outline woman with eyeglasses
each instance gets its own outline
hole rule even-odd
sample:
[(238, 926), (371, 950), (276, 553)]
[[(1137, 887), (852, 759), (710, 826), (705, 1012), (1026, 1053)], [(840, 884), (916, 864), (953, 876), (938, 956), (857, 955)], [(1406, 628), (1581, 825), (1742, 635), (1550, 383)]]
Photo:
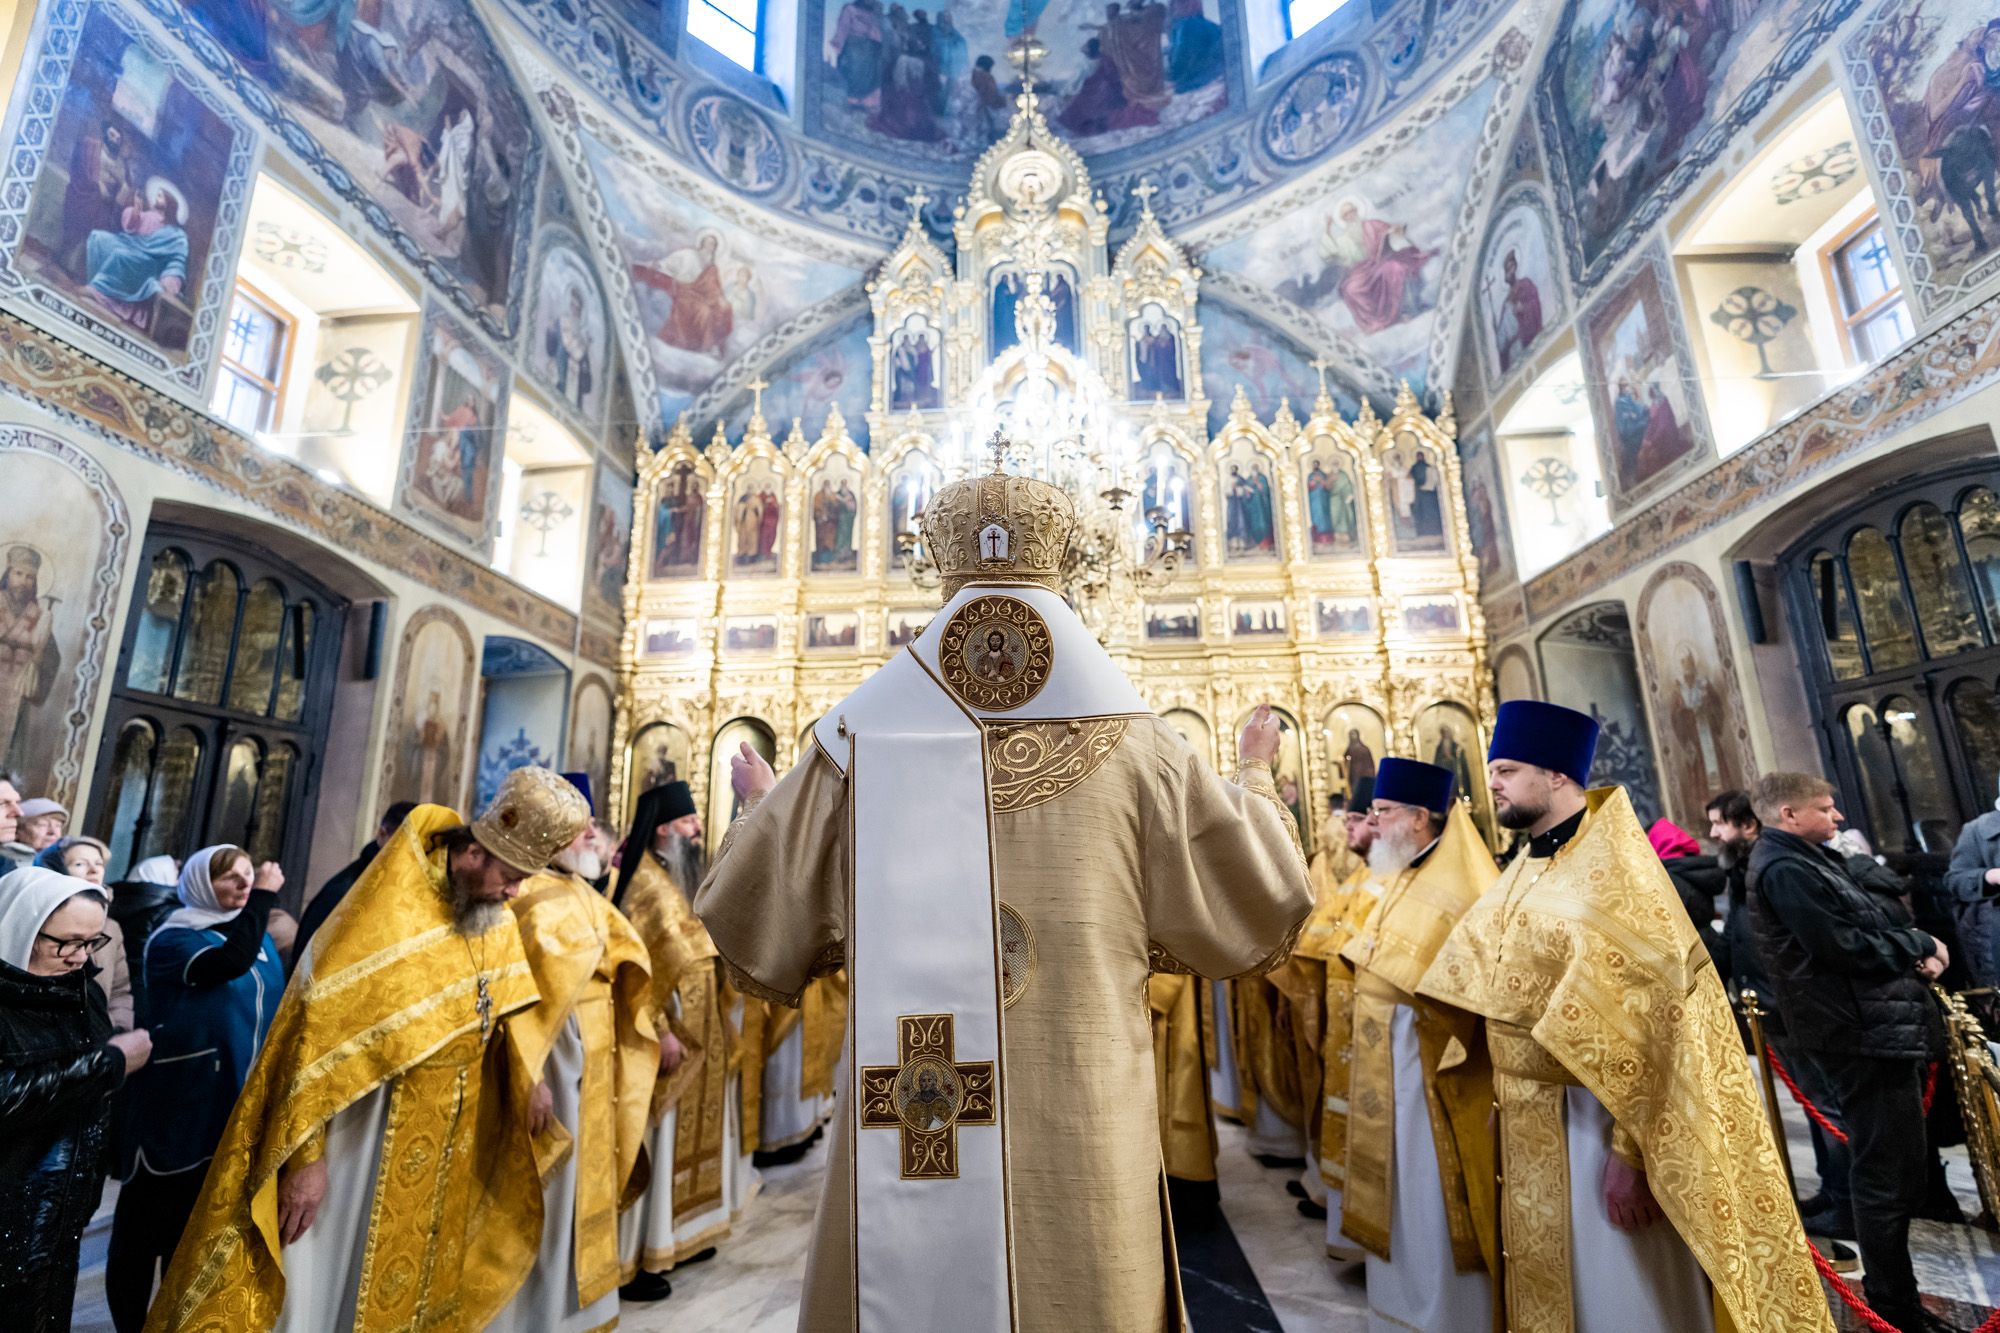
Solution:
[(157, 1045), (153, 1062), (131, 1087), (131, 1131), (120, 1144), (122, 1186), (115, 1212), (106, 1265), (106, 1296), (114, 1324), (121, 1333), (136, 1333), (143, 1324), (160, 1269), (170, 1260), (196, 1203), (211, 1158), (276, 1010), (285, 982), (279, 951), (265, 930), (284, 878), (273, 861), (253, 869), (249, 853), (232, 844), (200, 849), (186, 859), (176, 888), (182, 904), (145, 944), (143, 968), (149, 1016)]
[(80, 1238), (100, 1199), (112, 1095), (148, 1058), (152, 1046), (145, 1030), (113, 1034), (103, 990), (92, 983), (93, 955), (105, 946), (106, 897), (95, 885), (42, 867), (28, 866), (0, 876), (0, 1239), (0, 1324), (29, 1333), (68, 1329), (74, 1299)]
[[(95, 958), (98, 967), (93, 979), (106, 993), (113, 1030), (128, 1030), (135, 1026), (135, 993), (129, 969), (129, 953), (124, 932), (118, 920), (108, 915), (104, 931), (111, 939)], [(63, 837), (38, 854), (32, 863), (103, 887), (109, 850), (106, 844), (95, 838), (80, 835)]]

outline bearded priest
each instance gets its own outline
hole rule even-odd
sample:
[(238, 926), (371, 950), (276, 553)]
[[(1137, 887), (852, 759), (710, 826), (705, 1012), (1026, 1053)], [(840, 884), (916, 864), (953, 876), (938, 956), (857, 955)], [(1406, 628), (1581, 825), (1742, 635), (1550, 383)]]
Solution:
[(1375, 830), (1368, 865), (1383, 893), (1368, 920), (1340, 950), (1355, 973), (1343, 1233), (1365, 1250), (1371, 1328), (1446, 1333), (1477, 1327), (1491, 1318), (1490, 1270), (1494, 1259), (1491, 1072), (1473, 1015), (1415, 996), (1414, 990), (1455, 923), (1499, 874), (1462, 801), (1453, 800), (1454, 773), (1448, 768), (1399, 757), (1384, 757), (1376, 774), (1370, 818)]
[[(622, 1295), (633, 1301), (658, 1301), (670, 1294), (669, 1269), (710, 1258), (755, 1190), (757, 1179), (745, 1141), (740, 1040), (732, 1021), (743, 1022), (743, 1006), (725, 984), (714, 944), (688, 901), (706, 870), (702, 823), (687, 782), (676, 780), (641, 794), (620, 867), (615, 899), (643, 941), (650, 957), (653, 1000), (672, 1039), (650, 1102), (649, 1153), (653, 1171), (646, 1192), (621, 1220), (621, 1248), (628, 1280)], [(753, 1049), (761, 1071), (762, 1042)]]
[(1586, 790), (1599, 725), (1587, 715), (1539, 701), (1510, 701), (1500, 708), (1489, 751), (1488, 774), (1499, 822), (1529, 834), (1527, 849), (1458, 922), (1416, 989), (1421, 996), (1484, 1016), (1499, 1111), (1505, 1296), (1510, 1327), (1548, 1333), (1827, 1332), (1834, 1325), (1720, 980), (1622, 787)]
[(148, 1330), (482, 1329), (502, 1310), (528, 1273), (541, 1238), (543, 1205), (523, 1102), (510, 1095), (506, 1043), (494, 1040), (509, 1017), (536, 1004), (538, 991), (507, 901), (587, 824), (587, 805), (573, 787), (550, 770), (528, 766), (509, 773), (485, 811), (469, 826), (450, 809), (428, 804), (414, 809), (314, 937), (279, 1006), (147, 1321)]
[(813, 751), (779, 782), (747, 747), (734, 762), (733, 783), (755, 807), (736, 822), (695, 905), (724, 959), (749, 990), (795, 1004), (811, 977), (848, 965), (850, 1058), (799, 1318), (806, 1330), (1162, 1329), (1183, 1324), (1172, 1233), (1164, 1215), (1149, 1015), (1141, 997), (1151, 970), (1219, 976), (1264, 971), (1283, 959), (1311, 904), (1303, 856), (1271, 778), (1277, 723), (1261, 705), (1241, 739), (1239, 781), (1223, 781), (1141, 697), (1058, 593), (1075, 516), (1069, 496), (1051, 484), (1000, 470), (941, 488), (921, 516), (923, 546), (942, 574), (947, 601), (925, 631), (815, 726)]
[(617, 1323), (621, 1269), (617, 1218), (633, 1187), (644, 1182), (640, 1161), (655, 1077), (668, 1055), (657, 1033), (647, 950), (629, 923), (589, 882), (600, 874), (593, 829), (585, 827), (546, 872), (527, 881), (511, 905), (541, 1000), (506, 1023), (516, 1097), (525, 1100), (544, 1197), (542, 1239), (532, 1273), (491, 1329), (499, 1333), (588, 1333)]

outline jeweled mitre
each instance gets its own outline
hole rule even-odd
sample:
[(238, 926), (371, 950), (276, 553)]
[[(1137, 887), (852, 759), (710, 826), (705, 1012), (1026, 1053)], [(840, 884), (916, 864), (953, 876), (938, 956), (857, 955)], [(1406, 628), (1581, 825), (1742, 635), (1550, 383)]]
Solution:
[(1076, 522), (1074, 502), (1061, 488), (1035, 478), (997, 471), (940, 488), (918, 519), (928, 557), (938, 566), (947, 600), (970, 582), (1032, 582), (1060, 590), (1061, 568)]
[(491, 802), (470, 827), (480, 844), (509, 865), (530, 875), (542, 872), (557, 852), (567, 846), (589, 821), (589, 806), (579, 791), (563, 777), (544, 767), (526, 766), (508, 772)]

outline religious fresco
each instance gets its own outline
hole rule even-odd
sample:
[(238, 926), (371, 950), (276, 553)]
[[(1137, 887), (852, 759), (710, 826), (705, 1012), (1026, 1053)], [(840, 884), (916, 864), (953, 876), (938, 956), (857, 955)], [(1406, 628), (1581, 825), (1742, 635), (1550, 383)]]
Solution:
[(1457, 442), (1468, 532), (1478, 562), (1481, 589), (1502, 586), (1516, 577), (1513, 542), (1499, 474), (1500, 458), (1490, 425), (1483, 421), (1461, 434)]
[(886, 533), (888, 568), (898, 572), (906, 567), (907, 559), (898, 542), (899, 534), (918, 532), (917, 518), (938, 485), (936, 465), (925, 454), (915, 453), (904, 460), (893, 475), (888, 488), (888, 520)]
[[(1272, 708), (1272, 715), (1278, 722), (1280, 735), (1279, 750), (1271, 765), (1273, 781), (1277, 788), (1280, 801), (1290, 810), (1296, 821), (1305, 847), (1313, 846), (1307, 790), (1306, 772), (1302, 742), (1303, 734), (1297, 719), (1283, 709)], [(1239, 719), (1230, 734), (1239, 737), (1255, 710), (1249, 710)]]
[(1398, 610), (1399, 618), (1404, 633), (1415, 636), (1457, 636), (1464, 633), (1464, 625), (1459, 602), (1455, 595), (1406, 597), (1401, 600)]
[(913, 313), (890, 335), (889, 368), (890, 381), (889, 408), (893, 411), (939, 409), (943, 404), (944, 359), (942, 333), (923, 313)]
[(779, 573), (782, 556), (784, 478), (768, 459), (759, 458), (746, 461), (730, 484), (726, 577), (773, 575)]
[(775, 763), (777, 757), (775, 735), (767, 724), (753, 718), (739, 718), (726, 723), (716, 734), (711, 751), (708, 784), (709, 807), (704, 830), (711, 846), (719, 845), (728, 828), (742, 811), (742, 799), (735, 794), (730, 779), (730, 761), (739, 751), (740, 744), (747, 743), (768, 762)]
[(1316, 438), (1309, 453), (1299, 463), (1307, 519), (1309, 555), (1324, 558), (1363, 554), (1363, 515), (1364, 501), (1353, 456), (1338, 446), (1330, 435)]
[(658, 658), (682, 656), (694, 652), (697, 636), (697, 625), (693, 619), (679, 618), (656, 618), (646, 620), (641, 640), (641, 650), (644, 656)]
[[(871, 431), (866, 417), (873, 360), (869, 343), (873, 319), (865, 310), (835, 327), (803, 340), (797, 349), (779, 357), (774, 367), (759, 372), (768, 383), (763, 393), (763, 411), (775, 434), (782, 434), (787, 422), (798, 420), (807, 436), (815, 435), (832, 407), (839, 406), (847, 433), (864, 452), (870, 447)], [(746, 429), (754, 395), (739, 388), (724, 422), (730, 438), (740, 438)]]
[(1373, 601), (1366, 597), (1319, 597), (1314, 600), (1314, 630), (1317, 637), (1325, 639), (1350, 638), (1373, 638), (1375, 628)]
[(1692, 390), (1697, 378), (1674, 296), (1671, 269), (1663, 249), (1656, 246), (1617, 280), (1605, 286), (1584, 313), (1580, 334), (1599, 443), (1614, 500), (1626, 500), (1677, 466), (1710, 451), (1706, 415)]
[(859, 644), (859, 614), (854, 612), (823, 612), (806, 616), (804, 648), (808, 650), (854, 650)]
[(1032, 29), (1049, 52), (1034, 70), (1048, 122), (1085, 153), (1102, 154), (1131, 149), (1241, 106), (1234, 0), (1133, 0), (1102, 6), (1094, 0), (1022, 0), (1009, 6), (950, 0), (927, 12), (877, 0), (808, 0), (801, 27), (821, 33), (817, 63), (807, 54), (807, 130), (879, 152), (938, 162), (968, 159), (1001, 135), (1011, 115), (1020, 76), (1006, 58), (1008, 42)]
[(1185, 397), (1185, 361), (1181, 325), (1157, 302), (1147, 302), (1128, 320), (1126, 333), (1127, 373), (1130, 398), (1135, 401), (1169, 400), (1178, 401)]
[(1846, 63), (1883, 197), (1881, 212), (1902, 241), (1907, 276), (1905, 287), (1925, 316), (1935, 315), (1968, 296), (2000, 272), (2000, 181), (1994, 144), (2000, 141), (2000, 34), (1992, 6), (1984, 0), (1884, 0), (1843, 44)]
[(588, 777), (594, 814), (604, 817), (603, 803), (609, 794), (610, 751), (613, 723), (613, 705), (610, 687), (601, 676), (591, 675), (583, 678), (577, 685), (571, 705), (563, 772), (583, 772)]
[(184, 0), (144, 0), (169, 28), (187, 36), (197, 55), (239, 87), (286, 144), (426, 270), (426, 275), (467, 307), (490, 333), (504, 336), (514, 328), (514, 295), (526, 256), (540, 156), (539, 139), (511, 75), (472, 10), (456, 0), (412, 0), (373, 9), (363, 22), (349, 5), (243, 3), (239, 0)]
[(766, 654), (776, 651), (779, 623), (774, 615), (730, 616), (723, 621), (721, 640), (722, 649), (729, 653), (752, 654)]
[(885, 612), (885, 643), (892, 649), (904, 646), (914, 641), (922, 632), (935, 612), (930, 608), (896, 608)]
[(1229, 607), (1229, 625), (1231, 638), (1259, 638), (1284, 637), (1289, 633), (1286, 603), (1279, 598), (1245, 598), (1232, 601)]
[[(994, 358), (1018, 344), (1020, 337), (1018, 318), (1019, 304), (1027, 290), (1027, 280), (1019, 266), (1010, 261), (996, 266), (987, 274), (989, 322), (987, 345), (989, 358)], [(1045, 265), (1042, 292), (1048, 301), (1052, 323), (1053, 343), (1077, 357), (1083, 354), (1078, 312), (1079, 279), (1072, 265), (1058, 261)]]
[(1388, 745), (1385, 725), (1380, 713), (1365, 705), (1351, 702), (1335, 705), (1323, 715), (1320, 728), (1320, 744), (1329, 761), (1327, 768), (1334, 781), (1334, 794), (1350, 801), (1357, 781), (1374, 779), (1381, 758), (1387, 753)]
[(490, 543), (499, 496), (498, 471), (503, 448), (510, 367), (482, 346), (457, 320), (434, 307), (424, 319), (407, 427), (408, 433), (397, 496), (399, 505), (477, 547)]
[(133, 360), (197, 390), (207, 382), (209, 352), (226, 308), (256, 137), (166, 51), (111, 5), (71, 3), (44, 5), (38, 36), (41, 46), (9, 127), (15, 143), (0, 181), (0, 291), (29, 302)]
[(396, 682), (385, 751), (382, 791), (385, 804), (399, 800), (454, 806), (463, 799), (461, 768), (476, 670), (472, 637), (460, 619), (448, 608), (432, 604), (415, 612), (404, 625), (399, 649)]
[[(1271, 417), (1282, 399), (1290, 403), (1295, 413), (1303, 416), (1315, 399), (1321, 382), (1311, 364), (1315, 355), (1286, 335), (1228, 305), (1203, 298), (1198, 307), (1202, 333), (1201, 358), (1210, 400), (1207, 426), (1212, 437), (1220, 433), (1227, 419), (1230, 400), (1236, 388), (1241, 385), (1254, 412), (1261, 417)], [(1336, 384), (1334, 398), (1343, 415), (1350, 417), (1359, 409), (1358, 396)]]
[(1717, 592), (1705, 574), (1689, 563), (1678, 561), (1665, 565), (1651, 577), (1640, 595), (1636, 630), (1653, 713), (1659, 728), (1661, 766), (1670, 816), (1685, 827), (1700, 828), (1708, 800), (1719, 791), (1748, 788), (1755, 774), (1738, 680)]
[(1282, 549), (1278, 527), (1278, 490), (1271, 459), (1248, 440), (1237, 440), (1218, 463), (1218, 494), (1223, 511), (1221, 528), (1226, 562), (1266, 561), (1279, 559)]
[(1357, 346), (1392, 377), (1423, 378), (1442, 284), (1488, 115), (1501, 84), (1489, 78), (1465, 96), (1423, 133), (1424, 170), (1411, 171), (1407, 154), (1396, 154), (1318, 193), (1325, 199), (1286, 213), (1257, 229), (1213, 247), (1204, 259), (1205, 270), (1238, 274), (1320, 319), (1330, 333)]
[(1475, 282), (1474, 303), (1487, 384), (1497, 386), (1506, 380), (1553, 334), (1568, 322), (1556, 240), (1546, 201), (1540, 191), (1531, 186), (1517, 189), (1496, 205)]
[(1568, 0), (1542, 69), (1539, 103), (1550, 167), (1559, 191), (1572, 271), (1581, 283), (1593, 283), (1660, 214), (1700, 167), (1713, 159), (1790, 77), (1809, 62), (1818, 43), (1859, 6), (1859, 0), (1774, 0), (1753, 6), (1664, 3), (1659, 0)]
[(1181, 642), (1198, 641), (1201, 637), (1201, 608), (1199, 602), (1189, 601), (1155, 602), (1146, 604), (1143, 613), (1143, 631), (1145, 639), (1150, 642)]
[(860, 565), (859, 528), (863, 480), (859, 469), (847, 458), (835, 453), (811, 474), (808, 491), (808, 516), (811, 538), (807, 566), (808, 574), (857, 574)]
[(770, 234), (751, 238), (740, 225), (700, 205), (644, 161), (626, 155), (588, 135), (578, 138), (612, 232), (612, 246), (630, 281), (664, 415), (669, 421), (730, 363), (780, 325), (808, 307), (853, 285), (858, 275), (849, 267), (806, 256)]
[(547, 228), (536, 239), (538, 257), (526, 333), (526, 368), (569, 414), (594, 430), (603, 420), (611, 370), (609, 321), (604, 297), (580, 240), (564, 229)]
[(1464, 707), (1454, 703), (1437, 702), (1424, 709), (1416, 719), (1415, 757), (1451, 771), (1454, 776), (1453, 799), (1467, 801), (1475, 824), (1491, 844), (1495, 828), (1490, 786), (1484, 779), (1485, 751), (1474, 716)]
[(667, 722), (656, 722), (640, 729), (628, 745), (628, 770), (631, 775), (626, 787), (626, 807), (620, 827), (629, 828), (632, 822), (639, 795), (668, 782), (692, 780), (692, 739), (683, 728)]
[(630, 545), (634, 513), (634, 488), (612, 468), (601, 463), (596, 469), (592, 495), (584, 596), (584, 611), (610, 621), (622, 621), (624, 610), (624, 587), (629, 568)]
[(703, 567), (703, 536), (706, 515), (707, 487), (694, 463), (683, 460), (674, 464), (662, 478), (652, 499), (648, 570), (651, 578), (699, 577)]
[(789, 159), (782, 139), (767, 118), (748, 102), (722, 91), (711, 91), (691, 98), (683, 115), (687, 141), (699, 161), (721, 182), (747, 198), (761, 198), (771, 195), (786, 183)]
[(1446, 507), (1444, 503), (1445, 472), (1435, 451), (1410, 431), (1402, 431), (1380, 457), (1393, 551), (1399, 555), (1443, 553), (1449, 549), (1449, 538), (1445, 528)]
[(1338, 51), (1321, 57), (1293, 76), (1263, 112), (1262, 135), (1264, 149), (1277, 161), (1289, 167), (1300, 167), (1319, 158), (1347, 137), (1362, 116), (1368, 92), (1368, 71), (1364, 60), (1349, 51)]
[(115, 485), (95, 459), (67, 441), (31, 430), (0, 426), (0, 467), (13, 494), (0, 517), (0, 768), (21, 775), (23, 796), (48, 796), (73, 809), (81, 788), (90, 720), (110, 646), (108, 639), (131, 531), (131, 517)]
[(1588, 784), (1625, 786), (1643, 826), (1664, 814), (1659, 774), (1634, 655), (1634, 639), (1628, 614), (1622, 602), (1606, 601), (1580, 607), (1542, 633), (1538, 641), (1543, 691), (1538, 697), (1560, 701), (1593, 717), (1600, 724), (1600, 736)]

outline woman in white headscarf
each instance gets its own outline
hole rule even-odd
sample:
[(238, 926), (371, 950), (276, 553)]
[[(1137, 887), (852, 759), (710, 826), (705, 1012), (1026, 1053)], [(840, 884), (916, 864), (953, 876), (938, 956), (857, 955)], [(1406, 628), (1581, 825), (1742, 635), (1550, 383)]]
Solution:
[(180, 905), (146, 942), (143, 966), (151, 1033), (157, 1045), (155, 1061), (132, 1083), (130, 1129), (120, 1143), (119, 1173), (123, 1185), (114, 1217), (105, 1275), (107, 1302), (119, 1333), (141, 1329), (159, 1270), (172, 1257), (232, 1108), (271, 1023), (285, 983), (279, 951), (265, 930), (284, 878), (275, 862), (253, 868), (249, 853), (232, 844), (198, 850), (186, 860), (176, 887)]
[(9, 1328), (35, 1332), (68, 1329), (77, 1273), (79, 1241), (101, 1195), (112, 1095), (146, 1060), (151, 1047), (146, 1032), (112, 1033), (103, 992), (91, 983), (92, 955), (106, 943), (104, 893), (90, 883), (41, 867), (24, 867), (0, 877), (0, 1235), (9, 1239), (0, 1263), (0, 1309)]

